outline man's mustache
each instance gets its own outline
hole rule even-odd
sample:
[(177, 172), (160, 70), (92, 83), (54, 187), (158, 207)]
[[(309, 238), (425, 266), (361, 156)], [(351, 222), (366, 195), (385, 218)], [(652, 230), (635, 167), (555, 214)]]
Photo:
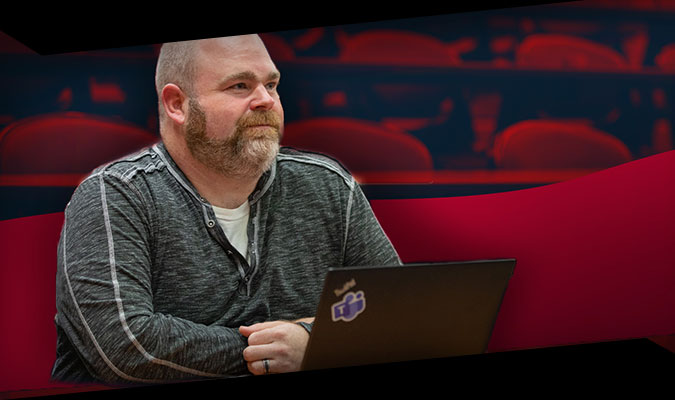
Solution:
[(276, 113), (267, 109), (262, 111), (254, 111), (241, 117), (237, 125), (243, 127), (261, 126), (261, 125), (273, 127), (278, 131), (281, 127), (281, 117)]

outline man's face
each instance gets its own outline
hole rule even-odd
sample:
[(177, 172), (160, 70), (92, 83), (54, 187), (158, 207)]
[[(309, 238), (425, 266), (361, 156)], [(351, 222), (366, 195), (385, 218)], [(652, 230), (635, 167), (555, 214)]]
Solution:
[(259, 39), (254, 36), (218, 39), (205, 42), (197, 59), (197, 77), (194, 83), (194, 97), (189, 99), (188, 117), (185, 126), (185, 136), (187, 145), (194, 158), (212, 170), (231, 177), (253, 177), (267, 170), (277, 154), (283, 126), (283, 111), (277, 91), (279, 74)]

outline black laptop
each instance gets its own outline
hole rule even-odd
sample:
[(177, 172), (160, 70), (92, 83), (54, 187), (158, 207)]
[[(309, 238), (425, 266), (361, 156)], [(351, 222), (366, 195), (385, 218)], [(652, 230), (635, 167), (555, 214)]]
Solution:
[(476, 354), (485, 353), (506, 288), (515, 268), (516, 259), (502, 259), (395, 266), (335, 268), (328, 271), (301, 370), (310, 370)]

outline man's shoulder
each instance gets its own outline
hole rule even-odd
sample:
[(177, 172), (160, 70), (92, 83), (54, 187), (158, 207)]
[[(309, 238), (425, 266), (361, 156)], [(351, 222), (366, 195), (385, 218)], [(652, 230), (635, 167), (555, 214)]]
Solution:
[[(81, 214), (83, 209), (88, 209), (96, 213), (105, 202), (112, 201), (110, 194), (114, 192), (120, 194), (116, 199), (121, 199), (129, 200), (144, 192), (143, 184), (136, 181), (139, 177), (158, 170), (162, 168), (158, 155), (152, 148), (144, 148), (128, 155), (106, 163), (96, 168), (82, 180), (74, 191), (68, 204), (67, 208), (75, 207)], [(77, 214), (70, 212), (71, 217)]]
[(352, 186), (354, 181), (348, 170), (337, 160), (327, 155), (319, 153), (302, 150), (290, 147), (282, 147), (277, 158), (277, 163), (282, 170), (287, 169), (296, 170), (304, 173), (309, 172), (317, 174), (327, 174), (344, 181), (348, 186)]
[(89, 174), (83, 181), (83, 183), (94, 178), (101, 177), (117, 179), (128, 183), (140, 173), (143, 174), (150, 173), (160, 169), (164, 166), (164, 162), (154, 147), (147, 147), (106, 163), (98, 167)]

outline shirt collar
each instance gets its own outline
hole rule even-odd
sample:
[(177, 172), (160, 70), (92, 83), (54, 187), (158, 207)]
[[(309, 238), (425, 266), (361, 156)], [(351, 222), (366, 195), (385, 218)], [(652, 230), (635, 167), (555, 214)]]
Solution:
[[(207, 201), (201, 197), (196, 189), (177, 164), (173, 159), (166, 148), (164, 143), (161, 141), (152, 147), (166, 163), (169, 171), (179, 182), (183, 186), (197, 198), (203, 202)], [(255, 188), (249, 197), (249, 203), (252, 204), (261, 198), (267, 191), (271, 185), (276, 175), (276, 171), (278, 159), (278, 156), (268, 170), (262, 174), (261, 178), (259, 179)]]

